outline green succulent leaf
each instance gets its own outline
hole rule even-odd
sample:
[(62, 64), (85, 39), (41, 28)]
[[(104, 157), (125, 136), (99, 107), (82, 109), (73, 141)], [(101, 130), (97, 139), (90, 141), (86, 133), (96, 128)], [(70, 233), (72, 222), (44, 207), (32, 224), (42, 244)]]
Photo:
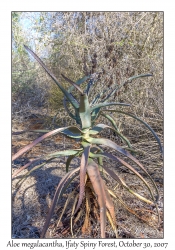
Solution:
[(128, 81), (131, 81), (138, 78), (142, 77), (146, 77), (153, 76), (153, 75), (149, 73), (147, 74), (142, 74), (134, 76), (129, 78)]
[[(71, 118), (77, 121), (77, 123), (80, 124), (78, 121), (79, 121), (77, 115), (72, 114), (72, 113), (67, 106), (67, 98), (66, 100), (65, 95), (63, 99), (63, 104), (66, 111)], [(75, 113), (77, 113), (76, 111)]]
[(100, 93), (99, 95), (98, 93), (91, 103), (91, 105), (95, 104), (100, 97)]
[[(78, 110), (75, 110), (75, 115), (73, 115), (71, 111), (68, 109), (67, 104), (68, 101), (66, 97), (64, 96), (63, 100), (63, 104), (65, 108), (65, 109), (70, 117), (75, 120), (76, 120), (77, 124), (80, 124), (81, 126), (81, 121), (79, 115), (80, 114), (76, 111)], [(89, 78), (89, 76), (84, 76), (84, 77), (80, 79), (74, 84), (79, 85), (81, 84)], [(70, 93), (74, 90), (74, 86), (72, 86), (68, 89), (68, 93)]]
[(87, 85), (87, 88), (85, 92), (88, 96), (90, 91), (90, 90), (94, 83), (94, 79), (90, 79), (90, 80)]
[(136, 160), (131, 154), (121, 147), (119, 146), (114, 142), (108, 139), (104, 138), (90, 138), (92, 137), (86, 139), (86, 141), (87, 141), (94, 144), (99, 144), (104, 145), (110, 147), (114, 149), (120, 153), (132, 159)]
[[(89, 76), (85, 76), (74, 83), (77, 85), (80, 85), (84, 82), (89, 78)], [(70, 93), (74, 90), (74, 86), (71, 86), (68, 90), (69, 94)]]
[(45, 162), (36, 166), (30, 171), (25, 175), (25, 177), (29, 176), (31, 173), (32, 172), (37, 169), (43, 166), (47, 163), (56, 158), (63, 156), (69, 156), (74, 158), (76, 156), (80, 154), (83, 150), (84, 149), (76, 149), (74, 150), (67, 150), (56, 152), (51, 154), (47, 154), (47, 155), (41, 158), (38, 158), (29, 162), (16, 171), (15, 172), (12, 176), (13, 179), (16, 175), (17, 175), (23, 170), (30, 166), (30, 165), (42, 160), (46, 161)]
[(79, 152), (75, 153), (77, 154), (71, 155), (67, 158), (66, 165), (66, 172), (68, 172), (70, 164), (73, 159), (81, 153)]
[(48, 157), (57, 157), (64, 156), (68, 156), (77, 155), (75, 154), (80, 153), (80, 151), (84, 150), (82, 149), (78, 150), (67, 150), (56, 152), (53, 153), (48, 155)]
[(81, 88), (74, 82), (62, 74), (61, 75), (65, 80), (71, 84), (82, 94), (83, 94), (83, 92)]
[(96, 134), (100, 133), (103, 129), (107, 128), (111, 128), (113, 131), (114, 129), (107, 125), (103, 124), (98, 124), (92, 128), (89, 132), (89, 134)]
[[(75, 138), (81, 138), (82, 137), (81, 132), (82, 134), (81, 130), (76, 129), (78, 130), (72, 130), (72, 131), (69, 129), (67, 129), (61, 132), (61, 133), (67, 136), (68, 137), (77, 139)], [(73, 132), (74, 131), (76, 132)]]
[[(90, 153), (89, 152), (89, 157), (93, 158), (92, 154), (93, 156), (94, 154), (96, 159), (97, 157), (98, 161), (99, 165), (99, 170), (103, 172), (104, 175), (103, 168), (100, 166), (103, 166), (103, 156), (97, 154), (99, 154), (99, 153), (103, 153), (103, 151), (100, 147), (96, 146), (91, 146)], [(96, 157), (96, 155), (97, 155), (99, 156)]]
[[(122, 139), (127, 143), (128, 147), (132, 148), (130, 147), (132, 147), (128, 139), (119, 132), (114, 120), (108, 115), (106, 115), (102, 113), (102, 115), (108, 119), (112, 123), (113, 127), (107, 126), (109, 125), (99, 124), (97, 125), (92, 128), (93, 129), (89, 131), (90, 136), (92, 134), (97, 134), (103, 130), (103, 129), (108, 128), (112, 130)], [(136, 152), (135, 151), (131, 149), (131, 151), (132, 151)]]
[(100, 103), (92, 107), (91, 108), (91, 112), (95, 110), (96, 109), (103, 107), (115, 105), (120, 106), (130, 106), (130, 104), (120, 103), (113, 102), (109, 103), (105, 102), (104, 103)]
[(93, 110), (91, 116), (92, 122), (96, 122), (94, 121), (99, 117), (100, 109), (102, 108), (97, 108)]
[(79, 149), (75, 150), (65, 150), (57, 152), (50, 154), (48, 154), (42, 158), (39, 158), (26, 164), (26, 165), (22, 167), (17, 171), (15, 172), (14, 176), (18, 174), (24, 169), (31, 165), (31, 164), (36, 162), (40, 160), (44, 160), (44, 162), (35, 166), (29, 171), (18, 181), (17, 185), (19, 186), (32, 172), (42, 167), (46, 164), (52, 161), (53, 159), (64, 156), (74, 156), (79, 154), (84, 150), (82, 149)]
[(84, 82), (88, 79), (89, 79), (89, 76), (84, 76), (84, 77), (80, 79), (75, 83), (78, 85), (82, 84)]
[(81, 120), (82, 125), (82, 129), (85, 129), (91, 127), (91, 122), (90, 107), (87, 95), (85, 94), (84, 94), (80, 96), (80, 105), (79, 112)]

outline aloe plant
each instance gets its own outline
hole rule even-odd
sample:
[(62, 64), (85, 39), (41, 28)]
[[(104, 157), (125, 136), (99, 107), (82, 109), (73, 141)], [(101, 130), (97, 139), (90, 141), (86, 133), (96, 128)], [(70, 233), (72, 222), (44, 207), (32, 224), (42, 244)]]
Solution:
[[(76, 121), (77, 126), (62, 127), (51, 131), (45, 130), (37, 130), (34, 132), (45, 133), (25, 147), (18, 151), (12, 158), (13, 161), (42, 141), (48, 137), (56, 135), (60, 133), (75, 140), (80, 139), (80, 149), (76, 148), (52, 153), (46, 155), (42, 158), (43, 163), (35, 166), (17, 182), (18, 186), (29, 176), (31, 172), (43, 166), (54, 159), (63, 156), (67, 156), (66, 167), (66, 174), (58, 184), (52, 203), (41, 234), (41, 238), (45, 237), (46, 232), (49, 226), (50, 221), (57, 203), (72, 181), (79, 176), (79, 193), (75, 197), (72, 209), (71, 221), (71, 231), (73, 235), (73, 228), (72, 221), (74, 217), (77, 221), (76, 215), (79, 210), (81, 213), (83, 198), (86, 202), (86, 215), (83, 227), (87, 228), (90, 208), (90, 195), (94, 199), (99, 208), (99, 212), (101, 232), (101, 237), (105, 238), (106, 219), (108, 219), (117, 237), (117, 224), (115, 216), (115, 210), (112, 197), (116, 199), (130, 212), (140, 218), (137, 214), (133, 211), (113, 192), (107, 188), (103, 179), (102, 174), (110, 176), (121, 185), (129, 192), (143, 202), (153, 205), (157, 208), (156, 204), (159, 198), (159, 193), (156, 184), (144, 167), (133, 155), (134, 150), (130, 142), (118, 129), (115, 121), (109, 113), (114, 112), (118, 112), (131, 117), (141, 122), (153, 134), (159, 145), (161, 152), (163, 152), (160, 140), (156, 134), (149, 125), (133, 114), (125, 112), (120, 109), (103, 109), (109, 106), (130, 106), (129, 104), (113, 102), (107, 102), (121, 87), (139, 77), (144, 77), (153, 76), (150, 74), (145, 74), (139, 75), (129, 78), (126, 82), (119, 86), (115, 84), (108, 92), (106, 98), (103, 98), (102, 92), (97, 94), (90, 104), (88, 98), (95, 80), (90, 76), (85, 76), (76, 82), (74, 82), (62, 74), (62, 77), (72, 86), (67, 90), (61, 85), (54, 75), (34, 52), (26, 46), (23, 47), (35, 58), (57, 85), (64, 94), (64, 98), (63, 102), (65, 109), (70, 117)], [(130, 188), (123, 179), (103, 163), (104, 158), (119, 162), (126, 168), (133, 172), (143, 183), (148, 190), (150, 197), (149, 199), (144, 197)], [(116, 133), (126, 145), (125, 149), (114, 142), (106, 138), (99, 138), (99, 133), (105, 129), (110, 129)], [(137, 170), (126, 161), (120, 158), (120, 157), (104, 151), (104, 149), (101, 145), (114, 150), (119, 154), (130, 160), (137, 165)], [(81, 161), (80, 166), (69, 172), (71, 161), (76, 157), (80, 157)], [(111, 122), (111, 126), (103, 124), (96, 124), (97, 120), (101, 115)], [(75, 195), (75, 189), (69, 194), (58, 223), (60, 222), (72, 195)], [(13, 178), (24, 169), (30, 166), (33, 161), (18, 169), (13, 175)], [(152, 182), (151, 186), (139, 172), (138, 168), (140, 168)], [(84, 92), (79, 86), (86, 81), (88, 81), (86, 90)], [(78, 101), (72, 93), (75, 89), (80, 93)], [(74, 111), (73, 113), (70, 108), (70, 104)]]

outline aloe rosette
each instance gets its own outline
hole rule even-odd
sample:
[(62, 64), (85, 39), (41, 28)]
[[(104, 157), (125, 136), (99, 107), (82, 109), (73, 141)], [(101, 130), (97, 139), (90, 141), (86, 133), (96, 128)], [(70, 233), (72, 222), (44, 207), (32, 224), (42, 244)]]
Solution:
[[(152, 133), (159, 145), (161, 152), (163, 152), (160, 140), (151, 127), (141, 119), (130, 113), (115, 109), (103, 109), (109, 106), (130, 106), (129, 104), (113, 102), (107, 102), (121, 87), (135, 79), (141, 77), (148, 77), (152, 74), (143, 74), (129, 78), (126, 82), (119, 86), (115, 85), (109, 91), (106, 98), (102, 98), (104, 91), (98, 93), (90, 104), (88, 96), (94, 83), (92, 76), (86, 76), (74, 82), (62, 74), (63, 78), (72, 85), (67, 91), (58, 81), (54, 75), (34, 52), (26, 46), (23, 47), (35, 58), (57, 85), (64, 94), (63, 104), (69, 116), (76, 121), (77, 126), (70, 126), (56, 129), (52, 131), (44, 130), (37, 130), (34, 132), (45, 133), (25, 147), (18, 151), (12, 158), (13, 161), (42, 141), (48, 137), (56, 135), (60, 133), (69, 138), (80, 140), (80, 148), (71, 149), (52, 153), (44, 156), (41, 164), (35, 166), (25, 175), (18, 181), (19, 186), (31, 172), (43, 166), (54, 159), (63, 156), (67, 156), (66, 167), (66, 174), (58, 184), (54, 197), (41, 234), (41, 238), (45, 237), (46, 232), (49, 226), (50, 221), (57, 203), (72, 181), (79, 175), (79, 194), (75, 198), (72, 209), (71, 224), (71, 231), (73, 235), (72, 222), (73, 218), (81, 208), (84, 197), (86, 200), (86, 216), (84, 226), (87, 227), (90, 205), (89, 195), (93, 196), (98, 203), (99, 209), (101, 232), (101, 237), (105, 238), (106, 219), (108, 219), (117, 237), (117, 225), (114, 206), (111, 196), (118, 200), (126, 209), (138, 217), (140, 217), (133, 211), (118, 197), (106, 186), (101, 174), (101, 172), (110, 176), (126, 189), (129, 192), (143, 202), (153, 205), (157, 208), (156, 204), (159, 198), (159, 193), (156, 185), (154, 181), (142, 164), (133, 156), (132, 152), (135, 152), (129, 140), (119, 131), (115, 122), (110, 113), (117, 112), (131, 117), (142, 123)], [(123, 179), (103, 163), (104, 158), (119, 162), (123, 166), (133, 172), (143, 183), (148, 190), (150, 197), (149, 199), (144, 197), (130, 188)], [(109, 139), (99, 137), (100, 132), (105, 129), (110, 129), (116, 133), (127, 146), (125, 149)], [(137, 169), (120, 157), (104, 151), (104, 146), (116, 151), (117, 155), (122, 155), (136, 165)], [(71, 162), (76, 156), (81, 158), (80, 166), (71, 171), (69, 169)], [(111, 124), (111, 126), (103, 124), (96, 124), (97, 119), (101, 116), (105, 117)], [(58, 223), (59, 224), (69, 202), (72, 194), (76, 194), (74, 190), (68, 197)], [(16, 171), (13, 175), (14, 177), (37, 160), (28, 163)], [(138, 167), (142, 170), (151, 181), (152, 187), (139, 172)], [(88, 81), (86, 90), (84, 92), (79, 86), (86, 81)], [(78, 101), (72, 93), (75, 89), (79, 92), (80, 96)], [(71, 104), (74, 112), (69, 109)]]

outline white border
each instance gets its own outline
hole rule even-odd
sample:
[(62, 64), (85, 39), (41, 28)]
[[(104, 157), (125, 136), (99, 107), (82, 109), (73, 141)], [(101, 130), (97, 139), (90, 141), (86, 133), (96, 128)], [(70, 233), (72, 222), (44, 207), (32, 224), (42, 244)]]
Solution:
[[(1, 194), (0, 199), (1, 203), (0, 208), (0, 235), (1, 239), (0, 244), (2, 248), (6, 247), (8, 241), (11, 240), (11, 158), (10, 160), (11, 136), (10, 132), (11, 130), (11, 11), (79, 11), (149, 11), (164, 11), (165, 49), (164, 48), (165, 62), (164, 73), (165, 77), (164, 90), (165, 90), (164, 109), (165, 113), (164, 117), (165, 147), (165, 159), (164, 163), (165, 175), (165, 220), (164, 239), (158, 240), (135, 240), (138, 242), (168, 242), (168, 246), (167, 249), (173, 249), (174, 237), (175, 211), (174, 204), (175, 196), (173, 190), (175, 190), (175, 182), (173, 178), (175, 177), (175, 163), (174, 165), (175, 146), (173, 141), (175, 138), (175, 128), (174, 124), (175, 120), (175, 92), (174, 71), (175, 65), (174, 61), (175, 43), (175, 29), (174, 27), (175, 23), (174, 6), (172, 1), (156, 1), (151, 0), (143, 1), (130, 0), (120, 1), (113, 1), (109, 0), (105, 1), (99, 0), (77, 1), (73, 0), (55, 1), (35, 1), (32, 0), (28, 1), (17, 0), (9, 1), (7, 0), (0, 4), (0, 30), (1, 34), (0, 45), (1, 50), (0, 65), (1, 76), (0, 81), (0, 130), (1, 134), (0, 147), (0, 153), (1, 157), (0, 166), (1, 173), (0, 182), (1, 186), (0, 190)], [(29, 240), (23, 240), (23, 242), (29, 242)], [(15, 240), (15, 242), (19, 242), (22, 240)], [(128, 249), (136, 249), (131, 247)]]

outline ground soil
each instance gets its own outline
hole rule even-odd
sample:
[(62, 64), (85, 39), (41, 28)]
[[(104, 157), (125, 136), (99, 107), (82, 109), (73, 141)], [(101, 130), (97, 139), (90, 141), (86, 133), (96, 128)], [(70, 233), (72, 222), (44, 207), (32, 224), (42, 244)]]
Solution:
[[(12, 180), (12, 238), (39, 238), (50, 206), (57, 186), (59, 182), (66, 172), (65, 163), (66, 157), (58, 159), (31, 173), (22, 184), (19, 188), (16, 188), (16, 184), (22, 176), (32, 169), (33, 165), (24, 170)], [(118, 238), (163, 238), (163, 170), (161, 166), (157, 168), (153, 169), (147, 165), (147, 169), (155, 180), (160, 193), (160, 198), (158, 204), (158, 209), (160, 213), (160, 222), (157, 226), (157, 215), (155, 207), (140, 202), (127, 192), (119, 185), (111, 178), (111, 182), (106, 183), (112, 191), (116, 186), (115, 191), (126, 203), (131, 208), (136, 211), (139, 216), (143, 218), (146, 222), (143, 221), (127, 211), (118, 200), (114, 200), (116, 212), (116, 217), (118, 228)], [(100, 230), (99, 221), (91, 219), (91, 231), (83, 234), (81, 228), (83, 224), (83, 215), (74, 227), (74, 236), (72, 236), (69, 226), (70, 219), (69, 216), (70, 212), (68, 207), (66, 214), (57, 228), (56, 225), (66, 198), (69, 192), (74, 188), (76, 181), (68, 188), (68, 193), (63, 196), (56, 208), (45, 238), (100, 238)], [(64, 139), (63, 135), (58, 135), (45, 140), (37, 145), (31, 150), (23, 155), (12, 163), (12, 175), (18, 169), (26, 164), (29, 160), (33, 160), (41, 157), (45, 154), (58, 151), (67, 148), (74, 148), (78, 147), (78, 142), (76, 143), (69, 139)], [(15, 132), (12, 136), (12, 155), (38, 137), (39, 135), (32, 132), (28, 132), (20, 134), (15, 133), (27, 129), (38, 129), (44, 127), (44, 122), (37, 117), (34, 113), (33, 116), (27, 118), (20, 121), (15, 118), (12, 123), (12, 131)], [(131, 172), (127, 172), (124, 168), (113, 162), (105, 162), (106, 165), (114, 171), (127, 182), (128, 186), (143, 195), (147, 192), (140, 181)], [(106, 238), (115, 238), (115, 234), (107, 222), (106, 233)], [(77, 157), (70, 166), (70, 170), (76, 167), (80, 163)], [(144, 176), (148, 182), (150, 181)]]

